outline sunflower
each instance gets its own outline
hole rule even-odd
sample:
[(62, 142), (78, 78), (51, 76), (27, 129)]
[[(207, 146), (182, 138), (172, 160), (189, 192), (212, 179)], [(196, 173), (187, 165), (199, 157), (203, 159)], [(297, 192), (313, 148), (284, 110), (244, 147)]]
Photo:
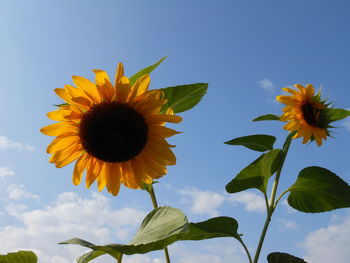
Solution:
[(321, 98), (320, 92), (315, 95), (314, 87), (310, 84), (305, 87), (299, 84), (294, 85), (298, 90), (287, 88), (282, 88), (283, 90), (293, 95), (289, 96), (277, 96), (276, 99), (287, 106), (283, 108), (284, 113), (279, 120), (288, 122), (283, 128), (290, 131), (297, 131), (293, 138), (303, 137), (303, 144), (315, 140), (318, 146), (322, 146), (322, 140), (326, 140), (330, 134), (329, 131), (331, 119), (329, 113), (331, 108), (327, 106), (331, 104), (326, 104), (326, 100), (322, 101)]
[(166, 122), (177, 123), (181, 121), (181, 117), (174, 115), (170, 109), (164, 115), (162, 110), (166, 101), (161, 90), (148, 90), (150, 79), (149, 75), (143, 75), (131, 86), (129, 79), (124, 74), (123, 64), (119, 62), (113, 86), (105, 70), (94, 70), (95, 76), (95, 83), (83, 77), (73, 76), (73, 81), (76, 86), (66, 85), (62, 88), (55, 89), (55, 93), (66, 102), (58, 107), (58, 109), (47, 114), (50, 119), (58, 122), (42, 128), (41, 132), (46, 135), (57, 137), (47, 146), (47, 153), (52, 154), (49, 161), (60, 168), (76, 160), (73, 175), (73, 185), (80, 184), (84, 171), (86, 171), (86, 185), (88, 189), (95, 180), (97, 180), (99, 192), (107, 186), (108, 191), (114, 195), (118, 194), (122, 182), (128, 188), (137, 189), (142, 188), (144, 183), (149, 184), (155, 179), (160, 178), (168, 172), (166, 166), (176, 164), (176, 157), (170, 148), (175, 146), (169, 144), (165, 139), (180, 132), (173, 130), (164, 126)]

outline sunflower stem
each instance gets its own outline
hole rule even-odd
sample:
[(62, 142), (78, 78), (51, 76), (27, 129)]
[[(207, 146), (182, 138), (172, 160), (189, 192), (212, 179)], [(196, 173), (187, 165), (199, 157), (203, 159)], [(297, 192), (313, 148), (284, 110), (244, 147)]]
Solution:
[(120, 259), (117, 259), (117, 263), (122, 263), (123, 254), (120, 254), (122, 255), (118, 258)]
[(291, 132), (287, 137), (283, 146), (284, 156), (281, 162), (279, 169), (277, 170), (270, 197), (269, 204), (267, 208), (267, 215), (263, 229), (260, 238), (257, 249), (255, 255), (253, 263), (258, 263), (259, 256), (261, 251), (264, 240), (273, 214), (277, 204), (277, 201), (275, 204), (276, 195), (279, 181), (282, 169), (292, 140), (293, 135), (294, 136), (295, 132)]
[[(146, 191), (150, 194), (152, 202), (154, 209), (158, 208), (158, 204), (156, 198), (156, 196), (154, 190), (153, 185), (151, 185), (149, 191)], [(166, 261), (166, 263), (171, 263), (168, 249), (166, 246), (164, 249), (164, 253)]]

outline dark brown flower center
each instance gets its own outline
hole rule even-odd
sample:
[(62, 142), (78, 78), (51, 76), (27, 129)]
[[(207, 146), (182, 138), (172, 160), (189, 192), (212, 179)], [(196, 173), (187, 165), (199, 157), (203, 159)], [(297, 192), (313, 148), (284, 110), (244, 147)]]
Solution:
[(107, 162), (123, 162), (132, 159), (142, 151), (147, 141), (148, 127), (143, 116), (128, 105), (117, 102), (104, 102), (94, 106), (86, 113), (84, 115), (81, 121), (79, 135), (84, 149), (91, 155), (100, 160)]
[(302, 110), (303, 116), (306, 121), (309, 125), (315, 126), (319, 127), (319, 123), (320, 109), (316, 109), (312, 103), (304, 103), (306, 104), (302, 105)]

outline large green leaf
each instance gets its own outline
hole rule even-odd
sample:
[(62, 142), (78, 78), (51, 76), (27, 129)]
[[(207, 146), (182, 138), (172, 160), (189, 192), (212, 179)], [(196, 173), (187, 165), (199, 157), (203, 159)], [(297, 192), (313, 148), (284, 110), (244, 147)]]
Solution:
[(265, 114), (267, 115), (263, 115), (256, 118), (251, 121), (265, 121), (276, 120), (280, 120), (280, 117), (276, 115), (272, 114)]
[(129, 78), (130, 84), (133, 85), (137, 80), (137, 79), (146, 74), (149, 74), (161, 64), (166, 58), (167, 57), (164, 57), (157, 62), (156, 63), (141, 70)]
[(291, 255), (286, 253), (275, 252), (270, 254), (267, 257), (268, 263), (308, 263), (302, 259)]
[(206, 83), (194, 83), (196, 84), (183, 85), (168, 87), (163, 89), (167, 101), (163, 109), (172, 108), (174, 113), (178, 113), (186, 111), (192, 108), (199, 103), (202, 98), (207, 92), (208, 84)]
[(261, 152), (264, 152), (268, 150), (272, 150), (273, 149), (273, 145), (276, 140), (275, 136), (260, 134), (256, 134), (258, 135), (254, 135), (239, 137), (226, 142), (225, 143), (225, 144), (234, 145), (242, 145), (250, 149)]
[(233, 237), (239, 240), (241, 235), (237, 234), (238, 224), (235, 219), (227, 217), (218, 217), (209, 219), (209, 220), (197, 223), (188, 223), (186, 216), (180, 210), (169, 207), (159, 207), (146, 216), (140, 228), (132, 240), (130, 244), (126, 245), (120, 244), (110, 244), (102, 246), (97, 246), (81, 239), (76, 238), (65, 241), (59, 244), (78, 244), (92, 249), (97, 253), (90, 252), (86, 253), (80, 257), (78, 263), (86, 263), (100, 255), (105, 254), (109, 254), (117, 259), (122, 254), (126, 254), (130, 255), (147, 253), (151, 251), (164, 249), (167, 246), (177, 241), (184, 240), (200, 240), (221, 237)]
[(31, 251), (19, 251), (17, 252), (9, 253), (6, 255), (0, 255), (0, 263), (37, 263), (38, 259), (35, 253)]
[(350, 207), (350, 186), (334, 173), (324, 168), (316, 166), (311, 167), (307, 167), (300, 172), (296, 181), (289, 189), (290, 193), (288, 200), (289, 205), (297, 210), (304, 212), (309, 212), (313, 213), (329, 211), (340, 208)]
[(240, 172), (233, 180), (226, 185), (226, 191), (229, 193), (234, 193), (238, 192), (252, 188), (256, 188), (265, 193), (266, 191), (268, 180), (277, 170), (280, 164), (283, 159), (284, 155), (283, 151), (280, 149), (274, 149), (262, 155), (242, 170)]
[(328, 109), (328, 113), (330, 117), (329, 118), (331, 122), (332, 122), (336, 121), (341, 120), (349, 116), (350, 116), (350, 111), (344, 109), (340, 109), (330, 108), (332, 109)]

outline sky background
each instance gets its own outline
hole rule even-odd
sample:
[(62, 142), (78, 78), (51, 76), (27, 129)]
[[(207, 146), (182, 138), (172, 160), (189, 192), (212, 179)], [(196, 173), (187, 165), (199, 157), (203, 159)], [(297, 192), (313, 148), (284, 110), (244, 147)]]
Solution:
[[(275, 96), (281, 94), (280, 87), (311, 83), (340, 108), (350, 108), (349, 94), (350, 76), (350, 4), (347, 0), (272, 1), (197, 1), (191, 0), (109, 1), (105, 0), (19, 1), (1, 0), (0, 5), (0, 113), (0, 254), (30, 248), (38, 254), (40, 263), (70, 263), (86, 249), (75, 246), (60, 246), (58, 242), (74, 237), (79, 237), (97, 244), (128, 242), (152, 206), (146, 192), (123, 188), (115, 198), (106, 191), (98, 192), (95, 184), (89, 189), (71, 184), (73, 165), (58, 169), (49, 163), (46, 148), (53, 138), (40, 134), (40, 128), (52, 123), (45, 115), (61, 102), (52, 90), (72, 83), (71, 75), (79, 75), (93, 79), (92, 69), (103, 69), (113, 76), (118, 62), (123, 61), (127, 77), (165, 56), (169, 57), (151, 74), (151, 89), (200, 82), (209, 82), (208, 93), (197, 107), (182, 114), (183, 122), (172, 126), (183, 133), (168, 140), (176, 145), (177, 165), (169, 168), (169, 172), (155, 187), (160, 205), (168, 205), (182, 209), (191, 221), (196, 222), (220, 215), (230, 216), (239, 220), (239, 232), (253, 255), (265, 219), (264, 202), (259, 192), (254, 190), (231, 195), (225, 193), (224, 186), (241, 170), (259, 155), (245, 148), (226, 145), (222, 143), (236, 137), (259, 133), (271, 134), (278, 138), (276, 146), (281, 147), (287, 133), (280, 122), (251, 123), (252, 118), (268, 113), (280, 114), (282, 106), (275, 101)], [(305, 214), (294, 210), (282, 201), (274, 215), (263, 249), (260, 262), (266, 262), (266, 255), (275, 251), (291, 253), (313, 263), (347, 263), (350, 256), (350, 211), (346, 209), (319, 214)], [(320, 148), (314, 144), (302, 145), (300, 140), (294, 140), (282, 174), (280, 189), (285, 189), (294, 182), (299, 171), (307, 166), (317, 165), (329, 169), (350, 183), (349, 149), (350, 141), (350, 121), (339, 121), (332, 137)], [(173, 263), (236, 263), (247, 262), (244, 253), (236, 240), (222, 238), (198, 242), (179, 242), (169, 247)], [(161, 251), (148, 254), (125, 257), (124, 263), (165, 263)], [(109, 257), (104, 256), (94, 262), (116, 262)]]

